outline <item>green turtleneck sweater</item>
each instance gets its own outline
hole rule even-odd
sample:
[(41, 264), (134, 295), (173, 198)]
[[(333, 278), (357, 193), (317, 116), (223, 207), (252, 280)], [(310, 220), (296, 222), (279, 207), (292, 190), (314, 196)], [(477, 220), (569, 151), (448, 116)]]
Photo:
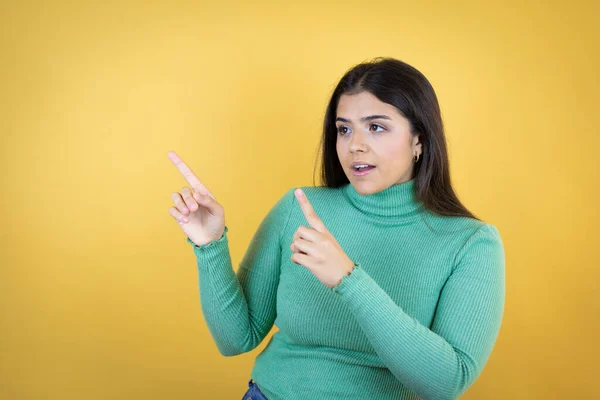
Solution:
[(237, 271), (233, 270), (228, 245), (227, 228), (220, 239), (198, 247), (188, 238), (196, 256), (202, 312), (219, 351), (227, 357), (251, 351), (259, 345), (275, 324), (279, 329), (256, 359), (251, 376), (268, 399), (455, 399), (467, 390), (481, 373), (491, 353), (501, 326), (505, 296), (505, 258), (502, 240), (495, 226), (469, 218), (440, 216), (427, 211), (415, 196), (412, 180), (391, 186), (377, 193), (363, 196), (350, 183), (338, 188), (302, 187), (315, 212), (356, 266), (337, 286), (330, 288), (320, 282), (308, 269), (292, 262), (290, 245), (295, 231), (302, 225), (309, 226), (291, 187), (265, 216), (253, 237)]

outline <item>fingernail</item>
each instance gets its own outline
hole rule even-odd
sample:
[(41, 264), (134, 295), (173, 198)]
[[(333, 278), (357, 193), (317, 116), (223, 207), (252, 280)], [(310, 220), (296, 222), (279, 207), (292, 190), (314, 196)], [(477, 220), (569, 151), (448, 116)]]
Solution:
[(295, 191), (296, 195), (301, 196), (303, 195), (303, 192), (299, 189), (298, 189)]

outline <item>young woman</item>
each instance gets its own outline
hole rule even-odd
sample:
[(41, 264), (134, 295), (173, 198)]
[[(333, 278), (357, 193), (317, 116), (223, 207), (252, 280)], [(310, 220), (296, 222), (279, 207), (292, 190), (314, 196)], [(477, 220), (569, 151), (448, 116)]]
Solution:
[(432, 86), (420, 71), (394, 58), (378, 58), (351, 68), (337, 85), (326, 109), (322, 141), (322, 185), (288, 189), (266, 215), (255, 234), (235, 274), (231, 262), (223, 207), (173, 151), (168, 155), (191, 185), (172, 195), (175, 206), (168, 211), (178, 221), (196, 255), (202, 311), (218, 349), (226, 357), (248, 352), (257, 347), (275, 324), (279, 329), (256, 359), (244, 399), (455, 399), (467, 390), (480, 375), (491, 354), (501, 326), (505, 297), (505, 253), (497, 227), (479, 220), (462, 205), (451, 187), (446, 141), (438, 101)]

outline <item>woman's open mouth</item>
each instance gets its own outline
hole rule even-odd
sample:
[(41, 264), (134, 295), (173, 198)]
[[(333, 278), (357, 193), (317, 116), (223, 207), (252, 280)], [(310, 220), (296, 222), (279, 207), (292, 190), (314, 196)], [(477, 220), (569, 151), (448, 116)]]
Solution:
[(357, 168), (351, 167), (352, 173), (353, 175), (358, 176), (364, 176), (368, 174), (377, 167), (373, 166), (366, 166), (368, 167), (363, 167)]

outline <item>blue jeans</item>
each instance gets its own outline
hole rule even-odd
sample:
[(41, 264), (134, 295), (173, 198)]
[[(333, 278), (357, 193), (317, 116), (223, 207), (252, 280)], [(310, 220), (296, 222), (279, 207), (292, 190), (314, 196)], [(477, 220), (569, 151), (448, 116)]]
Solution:
[(253, 380), (254, 379), (250, 379), (248, 383), (249, 388), (242, 399), (243, 400), (268, 400), (266, 396), (262, 393), (258, 386)]

